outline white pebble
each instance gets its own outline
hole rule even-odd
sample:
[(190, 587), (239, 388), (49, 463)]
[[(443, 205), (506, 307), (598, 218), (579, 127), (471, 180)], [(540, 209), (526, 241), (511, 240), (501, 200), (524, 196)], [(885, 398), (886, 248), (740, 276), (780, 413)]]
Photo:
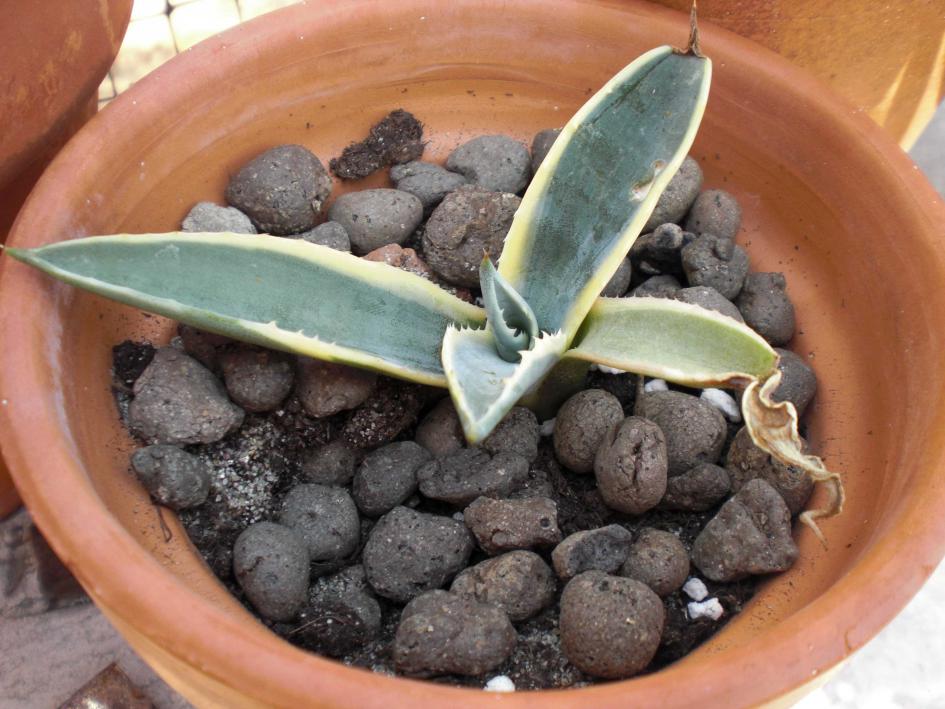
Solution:
[(512, 680), (507, 676), (501, 675), (492, 678), (488, 680), (484, 688), (486, 691), (499, 692), (515, 692), (515, 686)]
[(621, 374), (626, 373), (626, 370), (611, 367), (601, 364), (597, 364), (597, 369), (601, 372), (605, 374), (617, 375)]
[(548, 420), (541, 423), (540, 428), (540, 435), (543, 437), (548, 437), (553, 435), (556, 418), (553, 418)]
[(729, 420), (733, 422), (737, 422), (741, 421), (741, 413), (738, 405), (735, 399), (728, 393), (720, 389), (713, 388), (709, 388), (702, 391), (700, 398), (721, 411), (724, 416)]
[(705, 617), (714, 620), (718, 620), (724, 615), (724, 610), (717, 598), (711, 598), (701, 602), (691, 602), (687, 604), (687, 609), (690, 619), (694, 620)]
[(644, 391), (648, 393), (662, 391), (668, 391), (668, 385), (666, 381), (661, 379), (651, 379), (644, 384)]
[(690, 577), (681, 589), (694, 601), (703, 601), (708, 595), (708, 590), (703, 581), (696, 577)]
[(463, 512), (457, 512), (452, 515), (453, 519), (457, 521), (462, 522), (464, 521), (464, 516)]

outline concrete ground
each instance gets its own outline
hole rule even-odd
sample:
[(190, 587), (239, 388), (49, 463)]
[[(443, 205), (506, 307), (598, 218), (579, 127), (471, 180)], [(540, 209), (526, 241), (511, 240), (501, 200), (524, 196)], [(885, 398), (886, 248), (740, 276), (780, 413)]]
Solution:
[[(160, 709), (177, 709), (191, 705), (158, 678), (136, 655), (93, 605), (88, 604), (16, 619), (0, 619), (0, 709), (14, 708), (37, 709), (57, 706), (77, 688), (110, 663), (116, 662)], [(878, 637), (854, 656), (827, 685), (798, 703), (800, 709), (847, 709), (945, 707), (945, 606), (945, 564), (938, 569), (915, 599)], [(289, 4), (289, 0), (136, 0), (132, 22), (118, 60), (99, 90), (101, 106), (165, 60), (207, 36), (269, 10)], [(945, 103), (910, 153), (938, 191), (945, 196)]]

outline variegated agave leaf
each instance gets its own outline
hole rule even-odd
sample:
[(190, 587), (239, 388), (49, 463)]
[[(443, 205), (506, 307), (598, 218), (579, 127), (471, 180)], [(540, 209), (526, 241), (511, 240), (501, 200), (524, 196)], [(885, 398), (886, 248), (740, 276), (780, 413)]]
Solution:
[[(706, 104), (712, 64), (705, 58), (675, 52), (668, 45), (644, 54), (614, 77), (567, 123), (535, 175), (514, 218), (499, 261), (498, 279), (484, 265), (483, 294), (494, 341), (490, 352), (484, 335), (462, 332), (450, 335), (444, 347), (444, 370), (468, 440), (474, 443), (489, 433), (514, 404), (536, 386), (555, 364), (549, 356), (516, 356), (538, 341), (525, 335), (524, 320), (507, 320), (508, 308), (497, 302), (501, 298), (520, 305), (517, 312), (526, 312), (547, 340), (544, 355), (565, 351), (591, 306), (618, 266), (651, 213), (659, 197), (690, 149)], [(471, 367), (504, 374), (485, 377)], [(476, 356), (461, 357), (463, 348), (475, 348)], [(478, 388), (474, 394), (464, 390), (471, 386)]]
[(798, 467), (815, 481), (829, 484), (830, 498), (826, 508), (804, 512), (800, 518), (824, 541), (815, 520), (841, 512), (845, 495), (839, 475), (827, 470), (821, 458), (803, 453), (803, 443), (798, 433), (796, 409), (788, 402), (775, 402), (772, 397), (781, 380), (777, 354), (763, 338), (742, 323), (718, 313), (693, 305), (661, 298), (599, 298), (591, 309), (571, 349), (565, 355), (565, 359), (593, 362), (694, 387), (745, 388), (742, 400), (742, 412), (749, 434), (759, 447), (786, 464)]
[(7, 249), (9, 254), (77, 287), (210, 331), (281, 350), (367, 368), (409, 380), (437, 386), (447, 385), (440, 360), (443, 337), (450, 324), (481, 328), (485, 318), (483, 310), (462, 301), (417, 275), (303, 241), (270, 236), (223, 233), (173, 233), (156, 235), (122, 235), (82, 238), (30, 250)]

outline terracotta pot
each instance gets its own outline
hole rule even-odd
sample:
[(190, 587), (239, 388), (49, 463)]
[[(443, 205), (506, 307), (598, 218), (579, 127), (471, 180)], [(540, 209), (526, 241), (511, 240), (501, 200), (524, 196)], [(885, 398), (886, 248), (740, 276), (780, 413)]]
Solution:
[[(481, 706), (747, 706), (781, 697), (816, 679), (861, 646), (898, 612), (933, 570), (945, 550), (945, 373), (942, 369), (945, 256), (940, 237), (945, 208), (912, 163), (881, 129), (783, 59), (731, 33), (705, 25), (703, 47), (715, 59), (715, 82), (695, 151), (710, 185), (732, 190), (745, 206), (742, 236), (757, 270), (785, 270), (800, 318), (794, 349), (811, 357), (822, 383), (810, 420), (811, 441), (847, 479), (846, 513), (822, 525), (830, 544), (824, 550), (805, 528), (797, 531), (802, 558), (790, 572), (769, 580), (744, 612), (697, 652), (657, 674), (579, 690), (502, 696), (374, 675), (294, 649), (258, 624), (209, 573), (170, 514), (167, 535), (149, 499), (126, 471), (131, 442), (120, 426), (109, 389), (110, 346), (127, 337), (167, 337), (169, 323), (73, 290), (6, 258), (0, 273), (0, 340), (13, 345), (0, 349), (0, 436), (14, 477), (45, 535), (107, 615), (169, 682), (197, 704), (229, 706)], [(560, 124), (619, 67), (653, 44), (685, 42), (688, 18), (648, 3), (562, 2), (470, 0), (453, 3), (362, 1), (295, 6), (234, 29), (180, 56), (128, 91), (83, 129), (40, 180), (10, 237), (20, 247), (88, 234), (173, 230), (195, 200), (220, 200), (229, 173), (257, 152), (278, 143), (302, 142), (327, 160), (391, 108), (402, 106), (423, 118), (431, 141), (427, 156), (441, 160), (453, 144), (476, 134), (502, 131), (527, 140), (536, 130)]]
[[(0, 8), (6, 20), (0, 23), (0, 59), (4, 80), (0, 98), (0, 207), (0, 244), (4, 240), (17, 213), (42, 171), (65, 143), (97, 110), (98, 87), (116, 56), (130, 17), (132, 0), (102, 0), (94, 7), (71, 0), (44, 0), (40, 2), (16, 3), (16, 8)], [(2, 459), (0, 459), (0, 519), (19, 506), (19, 499)]]
[[(945, 90), (945, 12), (940, 4), (923, 0), (901, 0), (891, 3), (865, 3), (861, 0), (832, 0), (826, 4), (821, 0), (699, 0), (699, 17), (749, 38), (778, 53), (817, 76), (857, 107), (863, 109), (898, 140), (905, 150), (911, 147), (933, 115)], [(665, 6), (688, 12), (691, 0), (653, 0)]]

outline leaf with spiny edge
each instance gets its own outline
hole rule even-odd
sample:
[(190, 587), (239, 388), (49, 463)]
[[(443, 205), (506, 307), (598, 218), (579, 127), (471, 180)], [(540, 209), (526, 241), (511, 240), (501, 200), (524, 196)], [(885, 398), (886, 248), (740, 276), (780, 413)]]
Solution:
[(484, 311), (449, 294), (426, 279), (382, 263), (375, 263), (302, 240), (263, 235), (220, 233), (173, 233), (156, 235), (120, 235), (80, 238), (29, 250), (6, 248), (8, 254), (68, 283), (115, 300), (213, 332), (284, 351), (365, 368), (424, 384), (447, 386), (441, 362), (442, 339), (449, 325), (481, 327), (485, 319)]
[(538, 384), (559, 361), (567, 346), (567, 341), (561, 333), (543, 334), (535, 338), (531, 349), (522, 351), (520, 362), (508, 362), (497, 355), (491, 328), (480, 330), (450, 327), (443, 340), (442, 361), (450, 392), (468, 442), (474, 444), (485, 438), (519, 400)]
[(646, 297), (599, 298), (589, 312), (572, 346), (564, 356), (695, 387), (722, 387), (743, 386), (757, 378), (766, 378), (777, 369), (777, 354), (760, 335), (736, 320), (698, 306), (669, 299)]
[(531, 309), (514, 289), (499, 275), (487, 253), (480, 265), (479, 273), (483, 301), (498, 354), (507, 361), (516, 362), (520, 360), (520, 351), (529, 349), (533, 340), (539, 333), (537, 323)]

